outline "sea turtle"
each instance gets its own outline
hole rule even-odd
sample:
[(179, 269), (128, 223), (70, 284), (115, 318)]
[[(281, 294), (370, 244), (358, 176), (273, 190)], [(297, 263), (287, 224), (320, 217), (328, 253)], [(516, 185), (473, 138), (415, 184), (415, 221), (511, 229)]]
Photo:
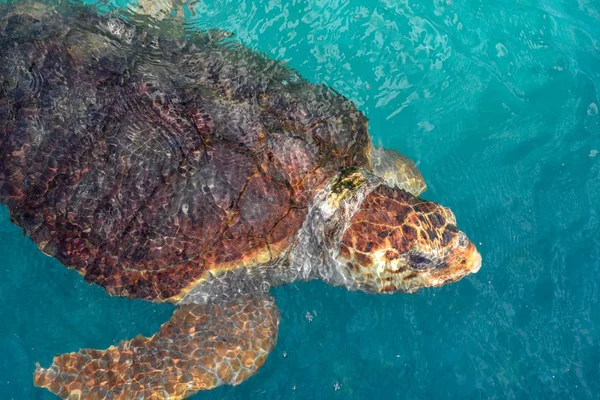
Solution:
[(64, 398), (99, 399), (180, 399), (221, 384), (239, 384), (260, 369), (276, 342), (279, 314), (268, 287), (314, 279), (370, 293), (410, 292), (455, 281), (481, 268), (481, 257), (464, 233), (458, 230), (453, 212), (443, 206), (417, 198), (426, 185), (413, 163), (396, 152), (372, 146), (365, 116), (348, 100), (327, 86), (311, 84), (285, 65), (234, 43), (218, 31), (169, 36), (157, 28), (136, 26), (123, 18), (104, 16), (90, 9), (30, 5), (0, 10), (0, 200), (9, 207), (11, 218), (43, 251), (113, 295), (175, 304), (180, 307), (152, 338), (138, 337), (103, 350), (86, 349), (55, 357), (49, 369), (37, 367), (33, 382)]

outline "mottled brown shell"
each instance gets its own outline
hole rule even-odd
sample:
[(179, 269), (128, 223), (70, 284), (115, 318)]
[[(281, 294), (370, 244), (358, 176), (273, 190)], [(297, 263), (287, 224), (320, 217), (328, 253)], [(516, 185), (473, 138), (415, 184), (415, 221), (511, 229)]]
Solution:
[(50, 11), (34, 17), (7, 14), (0, 22), (0, 200), (8, 205), (13, 218), (43, 250), (84, 275), (86, 280), (101, 285), (111, 294), (159, 301), (180, 296), (208, 270), (239, 268), (276, 259), (300, 227), (315, 193), (343, 167), (368, 165), (370, 146), (365, 117), (347, 100), (326, 87), (310, 84), (281, 64), (232, 43), (222, 44), (203, 34), (178, 40), (151, 35), (117, 20), (109, 21), (81, 11), (65, 17)]

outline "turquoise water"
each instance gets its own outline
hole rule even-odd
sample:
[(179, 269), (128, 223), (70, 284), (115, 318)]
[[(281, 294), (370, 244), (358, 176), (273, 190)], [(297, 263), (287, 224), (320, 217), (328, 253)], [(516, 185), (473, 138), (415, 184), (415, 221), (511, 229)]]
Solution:
[[(297, 284), (273, 290), (282, 314), (279, 342), (261, 372), (244, 384), (199, 394), (194, 399), (242, 399), (258, 396), (269, 399), (392, 398), (413, 399), (474, 398), (599, 398), (600, 388), (600, 74), (600, 4), (595, 0), (499, 0), (355, 1), (256, 2), (248, 1), (197, 1), (189, 22), (203, 28), (220, 28), (234, 32), (245, 45), (288, 63), (311, 81), (326, 83), (353, 100), (369, 117), (373, 142), (399, 150), (417, 161), (430, 187), (423, 197), (451, 207), (457, 216), (459, 225), (480, 248), (484, 265), (478, 274), (439, 289), (425, 290), (415, 295), (376, 296), (349, 292), (317, 282)], [(0, 210), (0, 369), (0, 399), (54, 399), (47, 391), (31, 386), (35, 361), (48, 365), (54, 354), (84, 347), (103, 348), (140, 333), (150, 335), (170, 317), (173, 307), (110, 297), (100, 288), (85, 284), (78, 275), (43, 254), (10, 223), (5, 207)]]

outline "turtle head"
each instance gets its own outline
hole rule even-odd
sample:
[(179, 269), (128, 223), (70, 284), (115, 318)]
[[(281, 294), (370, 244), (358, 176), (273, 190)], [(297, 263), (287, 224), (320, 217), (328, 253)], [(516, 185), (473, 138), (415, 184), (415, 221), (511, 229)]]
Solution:
[(368, 194), (344, 231), (338, 257), (338, 263), (345, 278), (355, 282), (358, 289), (371, 293), (404, 291), (412, 293), (423, 287), (434, 287), (457, 281), (467, 275), (478, 271), (481, 265), (481, 257), (473, 243), (468, 240), (467, 236), (456, 227), (456, 220), (452, 211), (438, 204), (422, 200), (399, 188), (380, 185)]

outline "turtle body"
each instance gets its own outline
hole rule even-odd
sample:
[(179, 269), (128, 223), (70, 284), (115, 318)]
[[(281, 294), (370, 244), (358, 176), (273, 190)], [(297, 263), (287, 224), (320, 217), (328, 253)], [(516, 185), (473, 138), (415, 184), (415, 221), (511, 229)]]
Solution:
[[(2, 43), (4, 59), (16, 58), (18, 62), (3, 61), (3, 77), (10, 79), (7, 90), (17, 92), (13, 107), (18, 114), (33, 113), (31, 126), (18, 128), (19, 114), (12, 121), (5, 118), (2, 168), (13, 218), (25, 227), (42, 250), (82, 273), (85, 279), (105, 287), (110, 294), (163, 301), (179, 294), (210, 269), (230, 269), (273, 261), (289, 244), (288, 240), (299, 228), (316, 191), (343, 167), (368, 165), (370, 146), (365, 119), (350, 102), (325, 87), (316, 87), (300, 79), (295, 82), (286, 68), (237, 46), (231, 50), (202, 35), (186, 42), (146, 36), (116, 20), (103, 21), (83, 14), (79, 26), (46, 14), (39, 20), (40, 32), (26, 31), (16, 47)], [(19, 15), (6, 20), (4, 30), (35, 28), (31, 16)], [(28, 129), (30, 135), (18, 135)]]
[(37, 368), (34, 382), (65, 398), (107, 399), (152, 398), (183, 398), (197, 391), (223, 384), (238, 384), (257, 371), (276, 342), (279, 313), (267, 288), (297, 280), (322, 279), (332, 284), (374, 293), (415, 292), (419, 287), (444, 285), (479, 269), (482, 260), (471, 242), (457, 228), (452, 211), (417, 197), (426, 187), (413, 162), (393, 151), (372, 147), (366, 119), (353, 103), (326, 86), (311, 84), (287, 67), (230, 41), (220, 32), (200, 32), (185, 36), (166, 35), (82, 8), (63, 10), (33, 4), (25, 8), (0, 8), (0, 200), (9, 207), (12, 219), (46, 253), (113, 295), (177, 304), (182, 308), (151, 338), (139, 337), (103, 351), (86, 349), (56, 357), (50, 369)]

